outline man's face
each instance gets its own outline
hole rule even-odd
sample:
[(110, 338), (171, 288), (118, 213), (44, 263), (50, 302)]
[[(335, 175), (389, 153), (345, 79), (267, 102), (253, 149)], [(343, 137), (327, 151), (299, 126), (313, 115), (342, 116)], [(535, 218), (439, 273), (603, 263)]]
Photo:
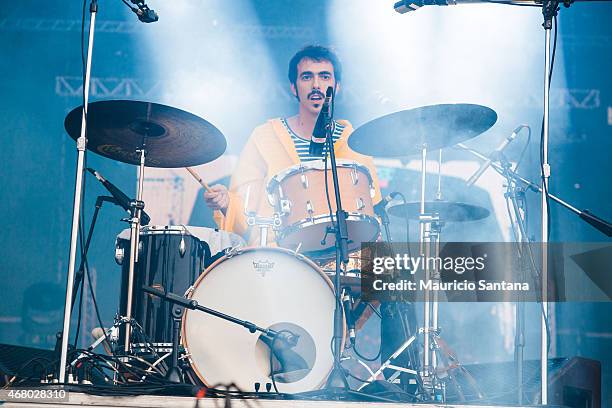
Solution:
[(335, 79), (333, 66), (331, 62), (326, 60), (316, 61), (308, 58), (304, 58), (297, 64), (297, 75), (296, 84), (291, 84), (291, 89), (293, 93), (298, 99), (301, 106), (310, 112), (318, 115), (323, 105), (326, 90), (330, 86), (334, 87), (337, 93), (338, 88)]

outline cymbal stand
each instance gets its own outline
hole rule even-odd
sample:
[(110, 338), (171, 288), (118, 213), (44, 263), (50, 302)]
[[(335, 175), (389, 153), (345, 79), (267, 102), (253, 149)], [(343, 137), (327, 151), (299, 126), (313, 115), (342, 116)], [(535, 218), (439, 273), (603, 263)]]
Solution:
[(92, 54), (95, 28), (95, 23), (98, 6), (97, 0), (91, 0), (90, 7), (90, 19), (87, 56), (84, 78), (83, 90), (84, 94), (80, 136), (77, 140), (77, 165), (71, 231), (70, 246), (64, 312), (59, 369), (59, 383), (64, 383), (66, 378), (66, 370), (70, 329), (71, 313), (71, 304), (73, 293), (73, 284), (75, 273), (76, 255), (81, 203), (83, 191), (83, 180), (85, 153), (87, 146), (86, 132), (90, 82)]
[[(439, 386), (436, 376), (437, 359), (436, 354), (437, 345), (436, 338), (439, 334), (438, 321), (438, 292), (434, 290), (433, 295), (426, 287), (424, 295), (423, 348), (423, 363), (421, 374), (424, 390), (429, 393), (429, 399), (435, 399), (436, 390)], [(425, 212), (426, 168), (427, 147), (424, 143), (422, 147), (421, 162), (421, 180), (420, 213), (419, 219), (420, 225), (420, 255), (428, 259), (431, 255), (433, 249), (434, 257), (438, 258), (440, 249), (439, 240), (442, 225), (438, 214), (430, 214)], [(440, 278), (437, 261), (433, 270), (429, 269), (429, 262), (424, 262), (424, 280), (438, 282)], [(441, 197), (439, 180), (437, 196)], [(439, 178), (440, 180), (441, 163), (439, 163)]]
[(131, 326), (130, 322), (132, 315), (134, 276), (135, 266), (138, 261), (139, 235), (141, 214), (144, 207), (144, 202), (142, 202), (144, 173), (146, 154), (146, 133), (143, 137), (141, 148), (136, 151), (140, 156), (140, 160), (137, 189), (137, 198), (130, 203), (131, 211), (131, 215), (128, 221), (130, 225), (130, 256), (128, 274), (127, 305), (126, 303), (126, 317), (127, 321), (125, 325), (124, 351), (127, 355), (130, 351), (131, 331)]

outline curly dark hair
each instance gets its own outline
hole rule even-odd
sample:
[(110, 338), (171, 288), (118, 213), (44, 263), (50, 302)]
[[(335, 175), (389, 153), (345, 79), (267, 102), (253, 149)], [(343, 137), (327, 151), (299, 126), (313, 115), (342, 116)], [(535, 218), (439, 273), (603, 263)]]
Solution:
[(297, 67), (300, 61), (305, 58), (318, 62), (323, 61), (329, 61), (333, 65), (336, 82), (340, 82), (342, 75), (342, 67), (339, 58), (332, 49), (323, 46), (315, 45), (309, 45), (298, 51), (291, 59), (289, 63), (288, 76), (290, 83), (294, 85), (296, 84), (298, 71), (297, 72)]

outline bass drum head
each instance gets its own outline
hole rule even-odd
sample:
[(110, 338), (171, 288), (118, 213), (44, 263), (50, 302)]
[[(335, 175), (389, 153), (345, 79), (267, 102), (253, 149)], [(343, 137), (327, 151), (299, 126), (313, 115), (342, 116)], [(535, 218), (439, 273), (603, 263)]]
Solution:
[(267, 383), (272, 383), (272, 371), (279, 392), (296, 393), (318, 389), (323, 385), (333, 366), (331, 347), (335, 301), (331, 282), (314, 263), (288, 250), (279, 248), (251, 248), (229, 257), (225, 256), (209, 267), (197, 280), (189, 297), (201, 305), (262, 327), (282, 332), (294, 340), (289, 332), (298, 336), (297, 341), (293, 346), (283, 339), (273, 340), (258, 332), (252, 333), (242, 326), (196, 310), (186, 310), (183, 319), (183, 343), (188, 352), (193, 369), (199, 378), (208, 386), (233, 383), (243, 391), (255, 391), (258, 382), (260, 391), (265, 390)]

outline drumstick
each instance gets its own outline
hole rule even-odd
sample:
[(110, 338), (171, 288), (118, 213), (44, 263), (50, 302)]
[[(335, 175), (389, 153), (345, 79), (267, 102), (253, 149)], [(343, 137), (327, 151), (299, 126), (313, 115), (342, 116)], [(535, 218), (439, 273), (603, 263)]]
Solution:
[(203, 180), (198, 174), (196, 171), (189, 167), (184, 168), (196, 179), (199, 183), (203, 187), (209, 192), (214, 192), (207, 183), (203, 181)]

